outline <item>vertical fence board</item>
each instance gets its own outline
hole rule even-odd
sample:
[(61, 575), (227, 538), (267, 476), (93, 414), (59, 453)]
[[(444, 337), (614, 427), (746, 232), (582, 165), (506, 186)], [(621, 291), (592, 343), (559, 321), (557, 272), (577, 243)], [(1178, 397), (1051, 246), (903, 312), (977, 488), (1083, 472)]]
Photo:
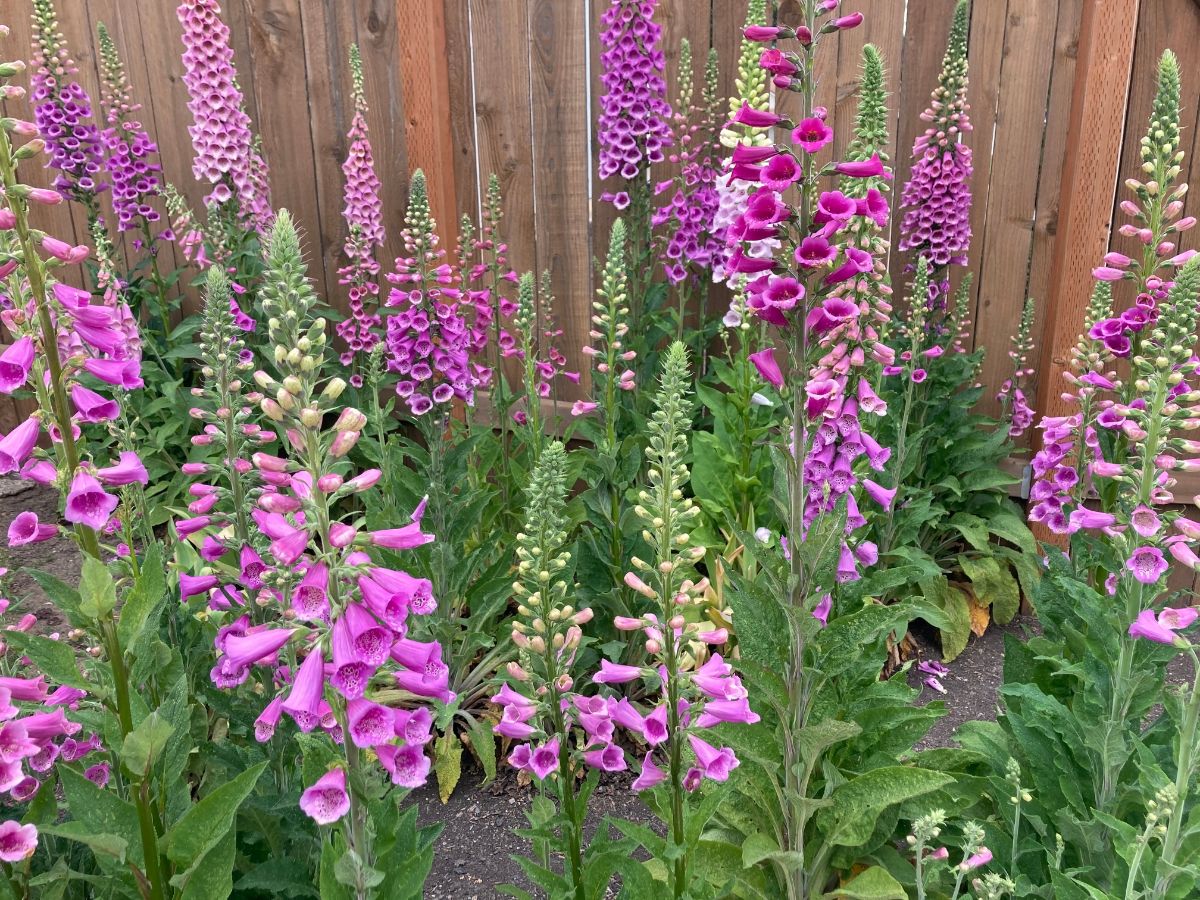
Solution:
[[(737, 67), (742, 37), (741, 31), (744, 25), (748, 6), (748, 0), (712, 0), (709, 20), (711, 28), (710, 46), (715, 47), (718, 52), (721, 70), (719, 83), (722, 96), (728, 98), (736, 92)], [(768, 4), (768, 21), (771, 17), (770, 7)]]
[[(586, 170), (590, 163), (587, 147), (588, 119), (585, 69), (586, 35), (583, 6), (556, 3), (552, 0), (530, 0), (531, 77), (534, 142), (536, 209), (536, 271), (550, 271), (556, 304), (556, 325), (564, 331), (556, 345), (572, 358), (587, 341), (592, 293), (588, 239), (588, 203)], [(579, 399), (580, 391), (569, 384), (558, 387), (564, 400)]]
[(405, 137), (403, 87), (396, 61), (399, 34), (395, 0), (354, 0), (357, 38), (362, 56), (368, 107), (368, 122), (377, 171), (381, 181), (381, 198), (386, 237), (384, 246), (378, 257), (384, 272), (390, 271), (395, 258), (400, 255), (403, 245), (400, 235), (408, 193), (408, 177), (411, 169)]
[[(986, 385), (999, 385), (1012, 374), (1012, 363), (1007, 354), (1008, 337), (1016, 330), (1026, 295), (1028, 264), (1031, 254), (1039, 166), (1041, 161), (1057, 19), (1055, 7), (1037, 0), (1010, 0), (1000, 76), (986, 231), (979, 242), (981, 249), (976, 278), (980, 284), (974, 327), (975, 347), (987, 346), (981, 377)], [(994, 391), (988, 390), (980, 403), (981, 411), (994, 415), (1001, 410)], [(1024, 177), (1013, 178), (1014, 173), (1024, 173)]]
[[(1079, 29), (1082, 0), (1062, 0), (1059, 6), (1057, 30), (1041, 168), (1039, 176), (1028, 287), (1026, 292), (1035, 302), (1035, 339), (1040, 345), (1049, 314), (1048, 291), (1053, 251), (1059, 220), (1062, 163), (1068, 138), (1069, 117), (1065, 112), (1069, 107), (1075, 76), (1075, 62), (1079, 40)], [(1036, 370), (1033, 383), (1029, 384), (1027, 394), (1036, 396)], [(1028, 433), (1025, 440), (1031, 440), (1033, 435)]]
[[(305, 63), (303, 24), (299, 0), (243, 0), (250, 27), (250, 57), (252, 64), (254, 93), (260, 113), (257, 121), (270, 169), (273, 201), (276, 206), (289, 208), (301, 233), (302, 244), (309, 259), (321, 258), (320, 248), (324, 246), (317, 191), (317, 169), (309, 123), (311, 118), (307, 67)], [(321, 284), (321, 272), (309, 271), (310, 276)]]
[[(454, 159), (453, 171), (460, 216), (465, 212), (478, 222), (480, 194), (475, 143), (475, 120), (473, 104), (474, 80), (473, 50), (470, 29), (468, 0), (444, 0), (444, 17), (446, 29), (446, 50), (447, 66), (450, 72), (448, 107), (452, 135)], [(586, 84), (583, 89), (586, 97)]]
[(1069, 349), (1073, 343), (1089, 299), (1092, 281), (1089, 272), (1107, 248), (1112, 204), (1120, 159), (1121, 124), (1125, 119), (1125, 104), (1114, 99), (1127, 96), (1132, 72), (1134, 30), (1126, 26), (1136, 18), (1139, 0), (1085, 0), (1081, 29), (1080, 54), (1073, 93), (1061, 189), (1064, 202), (1061, 209), (1050, 284), (1048, 325), (1042, 338), (1036, 407), (1041, 414), (1052, 416), (1070, 414), (1073, 410), (1059, 397)]

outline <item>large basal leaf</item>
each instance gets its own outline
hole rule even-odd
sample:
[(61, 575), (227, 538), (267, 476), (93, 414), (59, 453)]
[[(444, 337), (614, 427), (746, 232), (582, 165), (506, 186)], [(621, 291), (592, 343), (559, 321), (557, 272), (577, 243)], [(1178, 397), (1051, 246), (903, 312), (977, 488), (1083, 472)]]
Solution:
[(1009, 624), (1019, 611), (1020, 605), (1020, 590), (1007, 565), (1002, 564), (998, 559), (988, 556), (973, 559), (964, 555), (959, 557), (959, 563), (963, 572), (971, 581), (976, 598), (983, 604), (990, 604), (992, 608), (992, 618), (999, 624)]
[(252, 790), (268, 763), (263, 761), (207, 794), (181, 818), (169, 832), (166, 849), (168, 858), (181, 869), (189, 868), (218, 844), (232, 828), (238, 809)]
[(31, 659), (37, 669), (55, 682), (91, 692), (95, 690), (82, 676), (76, 663), (75, 653), (69, 644), (64, 641), (58, 641), (29, 632), (10, 630), (4, 633), (5, 640)]
[(881, 813), (889, 807), (939, 789), (953, 781), (952, 776), (923, 769), (899, 766), (890, 766), (869, 771), (840, 785), (831, 796), (832, 806), (818, 813), (818, 820), (829, 843), (850, 847), (859, 846), (869, 840)]
[(971, 628), (971, 617), (966, 595), (961, 591), (949, 584), (943, 576), (923, 582), (921, 586), (924, 596), (938, 606), (944, 615), (944, 621), (939, 625), (940, 629), (944, 661), (948, 662), (957, 657), (965, 648), (969, 639)]
[(903, 886), (886, 870), (879, 866), (872, 866), (857, 875), (837, 889), (825, 895), (826, 898), (838, 898), (838, 900), (906, 900), (907, 894)]
[(142, 845), (136, 812), (133, 805), (121, 799), (114, 791), (102, 789), (74, 769), (60, 763), (58, 770), (72, 820), (92, 835), (110, 834), (125, 841), (127, 847), (126, 858), (141, 868), (143, 861)]

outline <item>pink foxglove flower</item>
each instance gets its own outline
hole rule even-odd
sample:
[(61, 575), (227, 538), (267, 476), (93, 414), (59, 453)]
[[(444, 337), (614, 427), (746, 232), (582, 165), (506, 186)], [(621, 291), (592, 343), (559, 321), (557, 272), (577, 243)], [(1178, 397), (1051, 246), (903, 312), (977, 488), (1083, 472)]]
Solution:
[(300, 799), (300, 808), (320, 825), (328, 825), (345, 816), (350, 808), (350, 801), (347, 789), (345, 770), (339, 767), (329, 771), (303, 792)]
[(37, 848), (38, 833), (36, 826), (32, 824), (22, 825), (14, 820), (8, 820), (0, 824), (0, 860), (10, 864), (19, 862), (31, 856)]

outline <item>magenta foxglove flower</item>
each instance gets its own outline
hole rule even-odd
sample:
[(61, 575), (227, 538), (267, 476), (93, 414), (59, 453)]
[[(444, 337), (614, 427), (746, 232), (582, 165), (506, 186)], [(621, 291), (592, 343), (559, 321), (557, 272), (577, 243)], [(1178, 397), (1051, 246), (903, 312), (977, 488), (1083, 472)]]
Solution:
[(670, 144), (669, 107), (665, 98), (665, 58), (660, 47), (661, 27), (652, 20), (658, 0), (612, 0), (602, 19), (601, 45), (605, 48), (601, 56), (602, 78), (606, 93), (602, 96), (597, 136), (600, 149), (599, 178), (604, 179), (615, 176), (631, 181), (645, 174), (648, 165), (664, 160), (664, 149)]
[(119, 455), (119, 460), (116, 464), (96, 470), (96, 477), (102, 483), (108, 486), (121, 486), (138, 483), (144, 486), (149, 484), (149, 476), (143, 464), (137, 454), (131, 451), (122, 451)]
[(0, 439), (0, 474), (8, 474), (19, 471), (24, 462), (32, 451), (40, 432), (39, 419), (35, 416), (31, 416), (7, 435)]
[(17, 863), (27, 858), (33, 854), (37, 846), (38, 833), (37, 828), (33, 824), (23, 825), (13, 820), (8, 820), (0, 824), (0, 860), (9, 863)]
[(784, 382), (782, 372), (776, 359), (774, 348), (769, 347), (763, 350), (750, 354), (749, 358), (761, 376), (770, 384), (778, 390), (783, 388)]
[(697, 763), (702, 770), (704, 777), (720, 782), (726, 781), (732, 771), (740, 764), (732, 749), (726, 747), (718, 749), (693, 734), (688, 736), (689, 743), (696, 756)]
[(8, 530), (8, 547), (14, 547), (41, 542), (51, 539), (57, 535), (58, 529), (56, 525), (40, 523), (37, 514), (31, 511), (24, 511), (16, 516), (10, 524)]
[(1190, 627), (1200, 615), (1200, 611), (1192, 607), (1172, 608), (1168, 607), (1156, 616), (1152, 609), (1143, 610), (1138, 617), (1129, 627), (1128, 632), (1131, 637), (1139, 637), (1165, 644), (1173, 644), (1180, 639), (1176, 632)]
[(391, 775), (392, 782), (398, 786), (411, 789), (425, 784), (431, 769), (431, 761), (421, 745), (407, 743), (399, 747), (394, 744), (385, 744), (375, 748), (382, 764)]
[(1166, 572), (1169, 566), (1161, 550), (1156, 547), (1143, 546), (1134, 550), (1132, 554), (1126, 563), (1126, 567), (1141, 584), (1154, 585)]
[(667, 773), (653, 761), (652, 753), (647, 752), (642, 762), (638, 778), (632, 783), (631, 787), (634, 791), (639, 792), (653, 788), (665, 781), (667, 777)]
[(240, 217), (264, 233), (272, 215), (265, 161), (256, 147), (234, 67), (229, 27), (221, 19), (221, 8), (217, 0), (184, 0), (176, 11), (183, 28), (183, 81), (187, 88), (194, 125), (189, 127), (194, 149), (193, 172), (197, 179), (214, 185), (205, 202), (223, 204), (236, 198)]
[(66, 501), (64, 517), (68, 522), (83, 525), (97, 531), (102, 530), (109, 520), (119, 501), (116, 496), (108, 494), (94, 476), (80, 471), (73, 478)]
[(93, 120), (90, 98), (80, 83), (73, 78), (79, 71), (69, 54), (60, 27), (53, 0), (33, 0), (34, 22), (32, 92), (31, 96), (38, 133), (45, 140), (50, 159), (49, 165), (58, 171), (53, 183), (56, 190), (96, 210), (96, 195), (107, 189), (102, 177), (102, 152), (99, 132)]
[(321, 825), (331, 824), (346, 815), (350, 808), (350, 799), (347, 791), (346, 774), (344, 769), (339, 767), (330, 770), (302, 793), (299, 804), (303, 811)]
[(23, 386), (28, 379), (34, 357), (34, 345), (32, 339), (28, 336), (23, 336), (5, 350), (0, 356), (0, 393), (9, 394)]

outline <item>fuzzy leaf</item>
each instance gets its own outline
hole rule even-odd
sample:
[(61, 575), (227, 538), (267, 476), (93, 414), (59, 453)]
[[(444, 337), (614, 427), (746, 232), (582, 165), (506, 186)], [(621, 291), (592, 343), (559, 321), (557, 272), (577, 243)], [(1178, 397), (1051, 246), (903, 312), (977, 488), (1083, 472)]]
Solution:
[(91, 692), (95, 689), (82, 676), (76, 663), (75, 654), (71, 647), (64, 641), (57, 641), (34, 633), (12, 630), (5, 632), (4, 637), (12, 645), (32, 660), (36, 667), (52, 681)]
[(454, 731), (448, 731), (435, 743), (434, 762), (433, 768), (438, 782), (438, 793), (442, 803), (447, 803), (461, 776), (462, 743)]
[(182, 868), (190, 867), (217, 845), (232, 828), (238, 809), (252, 790), (268, 763), (263, 761), (207, 794), (181, 818), (169, 832), (166, 850), (168, 858)]
[(116, 587), (114, 579), (105, 565), (93, 557), (88, 556), (84, 558), (80, 586), (81, 601), (79, 608), (82, 614), (92, 620), (97, 620), (111, 612), (116, 607)]
[(125, 599), (121, 609), (117, 628), (121, 646), (127, 650), (135, 645), (149, 622), (155, 617), (165, 600), (166, 588), (161, 546), (153, 542), (141, 561), (141, 577)]
[(871, 770), (838, 786), (831, 795), (832, 806), (817, 815), (830, 843), (849, 847), (860, 846), (870, 839), (879, 815), (889, 807), (936, 790), (952, 782), (953, 776), (927, 770), (902, 766), (890, 766)]
[(906, 900), (908, 895), (901, 884), (888, 872), (880, 866), (873, 866), (865, 870), (837, 889), (824, 895), (828, 900)]
[(175, 726), (164, 718), (155, 710), (138, 724), (136, 728), (126, 736), (120, 753), (122, 764), (131, 772), (140, 777), (145, 777), (175, 731)]
[(136, 811), (133, 805), (119, 798), (113, 791), (102, 789), (74, 769), (60, 764), (58, 770), (72, 820), (77, 823), (81, 831), (92, 835), (111, 834), (125, 841), (127, 846), (126, 858), (138, 866), (142, 865), (142, 847)]
[(84, 823), (77, 821), (68, 821), (58, 825), (39, 825), (39, 833), (51, 835), (82, 843), (87, 846), (98, 856), (103, 855), (112, 857), (119, 863), (124, 863), (129, 842), (121, 836), (109, 833), (93, 833)]
[(965, 648), (969, 639), (971, 624), (966, 594), (949, 584), (943, 576), (922, 583), (921, 588), (926, 598), (939, 606), (944, 615), (944, 620), (940, 625), (943, 655), (945, 661), (950, 661), (957, 657)]

